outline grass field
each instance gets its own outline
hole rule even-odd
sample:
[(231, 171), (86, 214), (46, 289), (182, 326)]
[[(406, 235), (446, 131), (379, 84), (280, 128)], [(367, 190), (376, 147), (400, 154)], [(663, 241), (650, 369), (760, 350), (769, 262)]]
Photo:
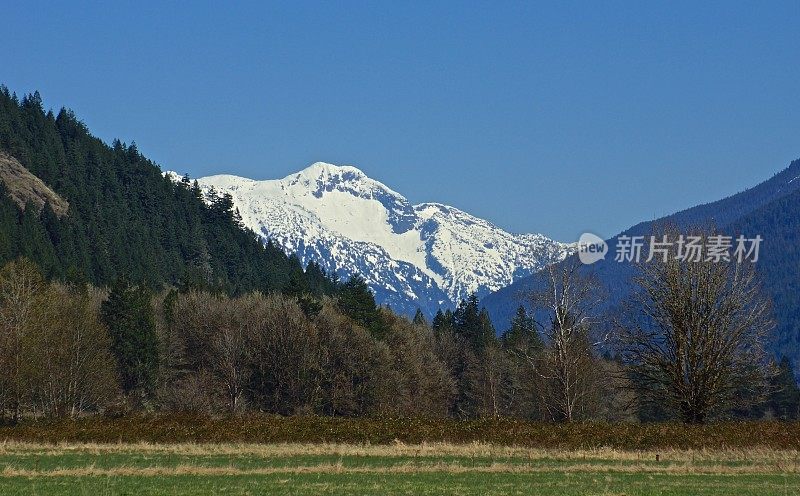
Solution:
[(504, 494), (628, 494), (699, 495), (703, 494), (774, 495), (800, 494), (799, 451), (790, 450), (674, 450), (633, 452), (603, 449), (566, 451), (505, 447), (482, 444), (355, 445), (341, 444), (73, 444), (44, 444), (12, 442), (0, 443), (0, 494), (72, 494), (97, 496), (107, 494), (156, 495), (215, 494), (377, 494), (461, 494), (465, 495)]

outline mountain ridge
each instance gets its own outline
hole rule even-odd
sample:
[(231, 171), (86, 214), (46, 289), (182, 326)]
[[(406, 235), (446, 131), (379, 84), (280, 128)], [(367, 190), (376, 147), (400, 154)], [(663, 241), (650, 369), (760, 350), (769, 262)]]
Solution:
[(239, 224), (229, 204), (224, 201), (206, 202), (198, 189), (166, 179), (160, 167), (140, 153), (134, 142), (128, 145), (116, 140), (109, 144), (94, 136), (72, 111), (62, 107), (57, 113), (45, 110), (38, 92), (19, 98), (0, 84), (0, 222), (0, 265), (20, 257), (28, 258), (39, 267), (45, 278), (82, 284), (88, 282), (100, 287), (113, 285), (121, 278), (155, 291), (167, 286), (185, 289), (211, 289), (233, 295), (254, 291), (279, 292), (298, 284), (329, 291), (334, 285), (316, 272), (305, 273), (297, 260), (275, 246), (266, 245), (251, 232)]
[[(765, 286), (771, 298), (778, 303), (795, 300), (784, 294), (791, 286), (787, 282), (789, 273), (800, 278), (800, 268), (795, 261), (797, 252), (787, 240), (792, 235), (781, 228), (780, 222), (794, 226), (791, 219), (800, 216), (799, 202), (791, 200), (800, 194), (800, 159), (793, 161), (786, 167), (752, 187), (718, 200), (694, 206), (654, 220), (641, 222), (608, 239), (608, 254), (605, 259), (582, 269), (598, 279), (607, 290), (605, 304), (597, 310), (612, 312), (630, 293), (635, 269), (631, 264), (614, 262), (616, 240), (620, 235), (637, 236), (648, 236), (656, 225), (673, 225), (679, 229), (713, 226), (729, 234), (744, 233), (750, 236), (765, 235), (762, 250), (765, 259), (756, 265), (765, 279)], [(488, 310), (496, 327), (506, 325), (521, 302), (519, 295), (541, 288), (546, 283), (542, 275), (534, 274), (516, 281), (484, 297), (481, 302)], [(800, 316), (793, 316), (793, 309), (783, 308), (776, 311), (778, 326), (777, 334), (780, 342), (798, 341), (793, 358), (800, 358)], [(780, 218), (770, 223), (758, 217)]]
[(279, 179), (255, 180), (228, 174), (213, 175), (196, 179), (204, 192), (229, 193), (241, 215), (243, 223), (265, 239), (271, 239), (286, 250), (295, 252), (304, 264), (313, 260), (344, 278), (357, 273), (366, 279), (379, 301), (410, 315), (418, 308), (430, 316), (439, 308), (452, 307), (473, 292), (481, 296), (564, 257), (573, 250), (571, 244), (558, 242), (539, 234), (513, 234), (455, 207), (435, 202), (412, 203), (399, 193), (353, 166), (316, 162), (302, 170)]

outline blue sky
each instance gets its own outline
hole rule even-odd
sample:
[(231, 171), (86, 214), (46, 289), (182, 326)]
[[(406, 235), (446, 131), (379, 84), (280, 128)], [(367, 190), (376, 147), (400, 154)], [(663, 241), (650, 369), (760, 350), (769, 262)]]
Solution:
[(280, 178), (318, 160), (354, 165), (415, 201), (436, 201), (451, 204), (515, 232), (539, 231), (562, 240), (574, 240), (586, 229), (608, 237), (636, 222), (732, 194), (771, 176), (800, 154), (800, 2), (552, 2), (406, 2), (246, 3), (222, 7), (220, 3), (168, 4), (142, 1), (116, 5), (21, 2), (3, 6), (4, 44), (0, 53), (0, 81), (19, 94), (39, 89), (48, 107), (70, 106), (94, 133), (105, 139), (135, 140), (142, 151), (164, 167), (200, 175), (231, 173), (256, 178)]

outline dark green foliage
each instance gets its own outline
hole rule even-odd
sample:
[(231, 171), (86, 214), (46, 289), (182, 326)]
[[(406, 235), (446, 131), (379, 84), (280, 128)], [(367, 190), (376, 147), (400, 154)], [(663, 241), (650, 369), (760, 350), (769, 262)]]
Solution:
[(55, 250), (48, 233), (43, 222), (40, 221), (40, 216), (35, 207), (32, 203), (28, 203), (25, 207), (21, 217), (19, 232), (19, 254), (24, 257), (37, 261), (39, 266), (45, 274), (52, 274), (55, 263)]
[(306, 267), (305, 272), (305, 278), (308, 289), (311, 294), (317, 297), (327, 294), (332, 294), (338, 289), (335, 279), (329, 277), (321, 266), (312, 260)]
[(418, 308), (413, 318), (413, 323), (417, 325), (420, 325), (427, 326), (427, 320), (421, 310), (421, 309)]
[(501, 349), (487, 311), (479, 306), (477, 296), (473, 294), (466, 300), (462, 300), (455, 312), (438, 310), (433, 319), (431, 326), (435, 340), (436, 351), (440, 358), (447, 366), (456, 386), (456, 393), (451, 406), (450, 414), (458, 417), (469, 418), (484, 416), (495, 416), (507, 413), (501, 405), (504, 385), (508, 371), (505, 350)]
[(137, 393), (150, 396), (155, 388), (158, 363), (158, 341), (149, 291), (140, 286), (131, 286), (127, 281), (120, 279), (112, 287), (107, 300), (103, 302), (101, 309), (102, 319), (109, 330), (111, 341), (111, 350), (117, 360), (121, 388), (126, 394)]
[(376, 305), (373, 293), (369, 288), (364, 279), (356, 275), (340, 286), (338, 293), (338, 307), (341, 312), (352, 319), (360, 325), (371, 332), (375, 337), (382, 337), (385, 330), (385, 324), (380, 314), (380, 310)]
[(772, 411), (773, 415), (780, 420), (797, 420), (800, 413), (800, 392), (793, 372), (793, 368), (788, 358), (783, 356), (778, 366), (778, 373), (771, 379), (771, 387), (772, 391), (768, 400), (767, 405)]
[(295, 297), (306, 316), (314, 317), (321, 311), (322, 305), (320, 298), (324, 295), (330, 295), (336, 293), (339, 289), (336, 283), (330, 279), (320, 265), (313, 261), (309, 262), (304, 272), (298, 258), (294, 254), (289, 257), (290, 267), (290, 272), (288, 280), (282, 291), (285, 295)]
[[(253, 231), (245, 229), (229, 195), (210, 191), (206, 196), (187, 176), (176, 182), (163, 176), (158, 166), (143, 156), (136, 145), (115, 140), (110, 146), (93, 136), (71, 111), (45, 112), (38, 92), (20, 99), (0, 87), (0, 151), (7, 152), (69, 203), (68, 215), (59, 217), (50, 205), (17, 207), (0, 181), (0, 265), (24, 255), (35, 262), (47, 278), (63, 280), (79, 287), (113, 285), (101, 315), (108, 326), (122, 389), (163, 409), (165, 399), (154, 393), (174, 386), (186, 404), (226, 378), (218, 373), (231, 363), (208, 359), (209, 339), (187, 341), (193, 346), (175, 346), (174, 320), (178, 292), (170, 291), (156, 304), (151, 299), (152, 290), (172, 286), (181, 291), (201, 290), (219, 296), (282, 292), (291, 298), (284, 305), (295, 309), (290, 320), (286, 311), (277, 312), (284, 320), (257, 319), (242, 328), (248, 331), (260, 324), (260, 346), (235, 347), (237, 337), (228, 326), (231, 319), (224, 314), (212, 329), (203, 321), (197, 325), (219, 339), (212, 344), (236, 364), (239, 350), (245, 355), (257, 352), (255, 364), (259, 394), (250, 396), (250, 408), (286, 414), (311, 408), (330, 415), (353, 415), (365, 412), (417, 411), (412, 408), (455, 384), (455, 391), (442, 400), (442, 411), (458, 417), (509, 416), (544, 419), (537, 406), (543, 390), (532, 366), (545, 348), (525, 308), (520, 308), (500, 342), (486, 312), (473, 294), (455, 310), (438, 311), (428, 330), (424, 316), (418, 311), (413, 326), (378, 307), (366, 282), (357, 276), (340, 285), (334, 270), (329, 275), (313, 261), (304, 268), (297, 256), (288, 256), (273, 242), (264, 243)], [(782, 328), (780, 346), (793, 357), (800, 348), (797, 255), (797, 215), (800, 194), (792, 193), (743, 219), (734, 229), (752, 235), (762, 233), (771, 245), (758, 264), (776, 301)], [(778, 418), (797, 418), (799, 394), (786, 361), (775, 381), (768, 407)], [(446, 373), (440, 387), (422, 387), (436, 361)], [(217, 375), (195, 366), (203, 361), (181, 357), (190, 351), (204, 358)], [(413, 398), (403, 410), (391, 410), (400, 397)], [(323, 377), (312, 388), (306, 378), (315, 374)], [(301, 367), (298, 357), (305, 357), (313, 366)], [(404, 438), (392, 433), (388, 440)], [(336, 305), (324, 302), (329, 295)], [(317, 345), (315, 356), (307, 351)]]
[[(733, 236), (741, 233), (750, 238), (760, 235), (763, 239), (759, 254), (759, 259), (755, 266), (763, 281), (763, 289), (772, 298), (774, 317), (776, 322), (775, 337), (772, 347), (777, 357), (783, 355), (790, 357), (796, 366), (800, 353), (800, 262), (800, 207), (800, 191), (795, 191), (755, 211), (739, 220), (726, 231)], [(794, 161), (791, 168), (795, 177), (800, 166), (800, 161)]]
[(467, 300), (462, 300), (455, 312), (453, 316), (455, 329), (457, 333), (465, 338), (472, 346), (473, 350), (481, 350), (486, 346), (495, 341), (495, 331), (490, 319), (488, 313), (485, 309), (479, 309), (478, 297), (474, 293), (469, 296)]
[(520, 305), (514, 317), (511, 321), (511, 326), (503, 335), (502, 339), (504, 343), (508, 348), (529, 351), (533, 353), (543, 350), (544, 345), (540, 336), (536, 329), (535, 321), (533, 317), (528, 315), (527, 311), (524, 306)]
[(19, 211), (16, 205), (7, 195), (4, 183), (0, 180), (0, 231), (3, 235), (0, 238), (0, 260), (7, 261), (15, 259), (18, 255), (19, 225)]
[(211, 194), (204, 199), (199, 187), (186, 178), (176, 183), (163, 176), (158, 166), (143, 156), (133, 142), (129, 146), (116, 139), (110, 147), (93, 136), (71, 111), (63, 109), (56, 115), (44, 111), (39, 93), (26, 96), (21, 102), (4, 87), (0, 87), (0, 151), (8, 152), (70, 204), (68, 215), (59, 219), (47, 205), (40, 211), (27, 207), (22, 214), (0, 187), (0, 265), (22, 254), (39, 265), (47, 277), (65, 279), (76, 278), (106, 287), (122, 275), (156, 289), (167, 283), (183, 290), (198, 289), (238, 294), (254, 290), (266, 292), (299, 286), (315, 297), (333, 292), (335, 286), (317, 266), (309, 268), (305, 274), (296, 258), (291, 259), (273, 243), (263, 244), (256, 234), (242, 227), (240, 217), (228, 195)]
[(441, 334), (443, 331), (448, 330), (452, 331), (454, 327), (453, 315), (452, 311), (448, 308), (444, 313), (439, 309), (433, 319), (432, 324), (432, 328), (437, 334)]

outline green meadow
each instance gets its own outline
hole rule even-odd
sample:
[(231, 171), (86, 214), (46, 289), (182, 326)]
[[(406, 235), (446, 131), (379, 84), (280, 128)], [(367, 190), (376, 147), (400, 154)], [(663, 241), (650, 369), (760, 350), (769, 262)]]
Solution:
[(468, 495), (507, 494), (700, 495), (704, 494), (781, 495), (800, 493), (797, 451), (764, 449), (740, 450), (687, 450), (631, 451), (604, 449), (563, 451), (481, 444), (450, 444), (446, 443), (373, 445), (337, 444), (177, 444), (128, 443), (112, 444), (77, 443), (59, 444), (7, 442), (0, 445), (0, 494), (72, 494), (97, 496), (107, 494), (153, 495), (232, 494), (342, 495), (359, 494), (449, 494)]

